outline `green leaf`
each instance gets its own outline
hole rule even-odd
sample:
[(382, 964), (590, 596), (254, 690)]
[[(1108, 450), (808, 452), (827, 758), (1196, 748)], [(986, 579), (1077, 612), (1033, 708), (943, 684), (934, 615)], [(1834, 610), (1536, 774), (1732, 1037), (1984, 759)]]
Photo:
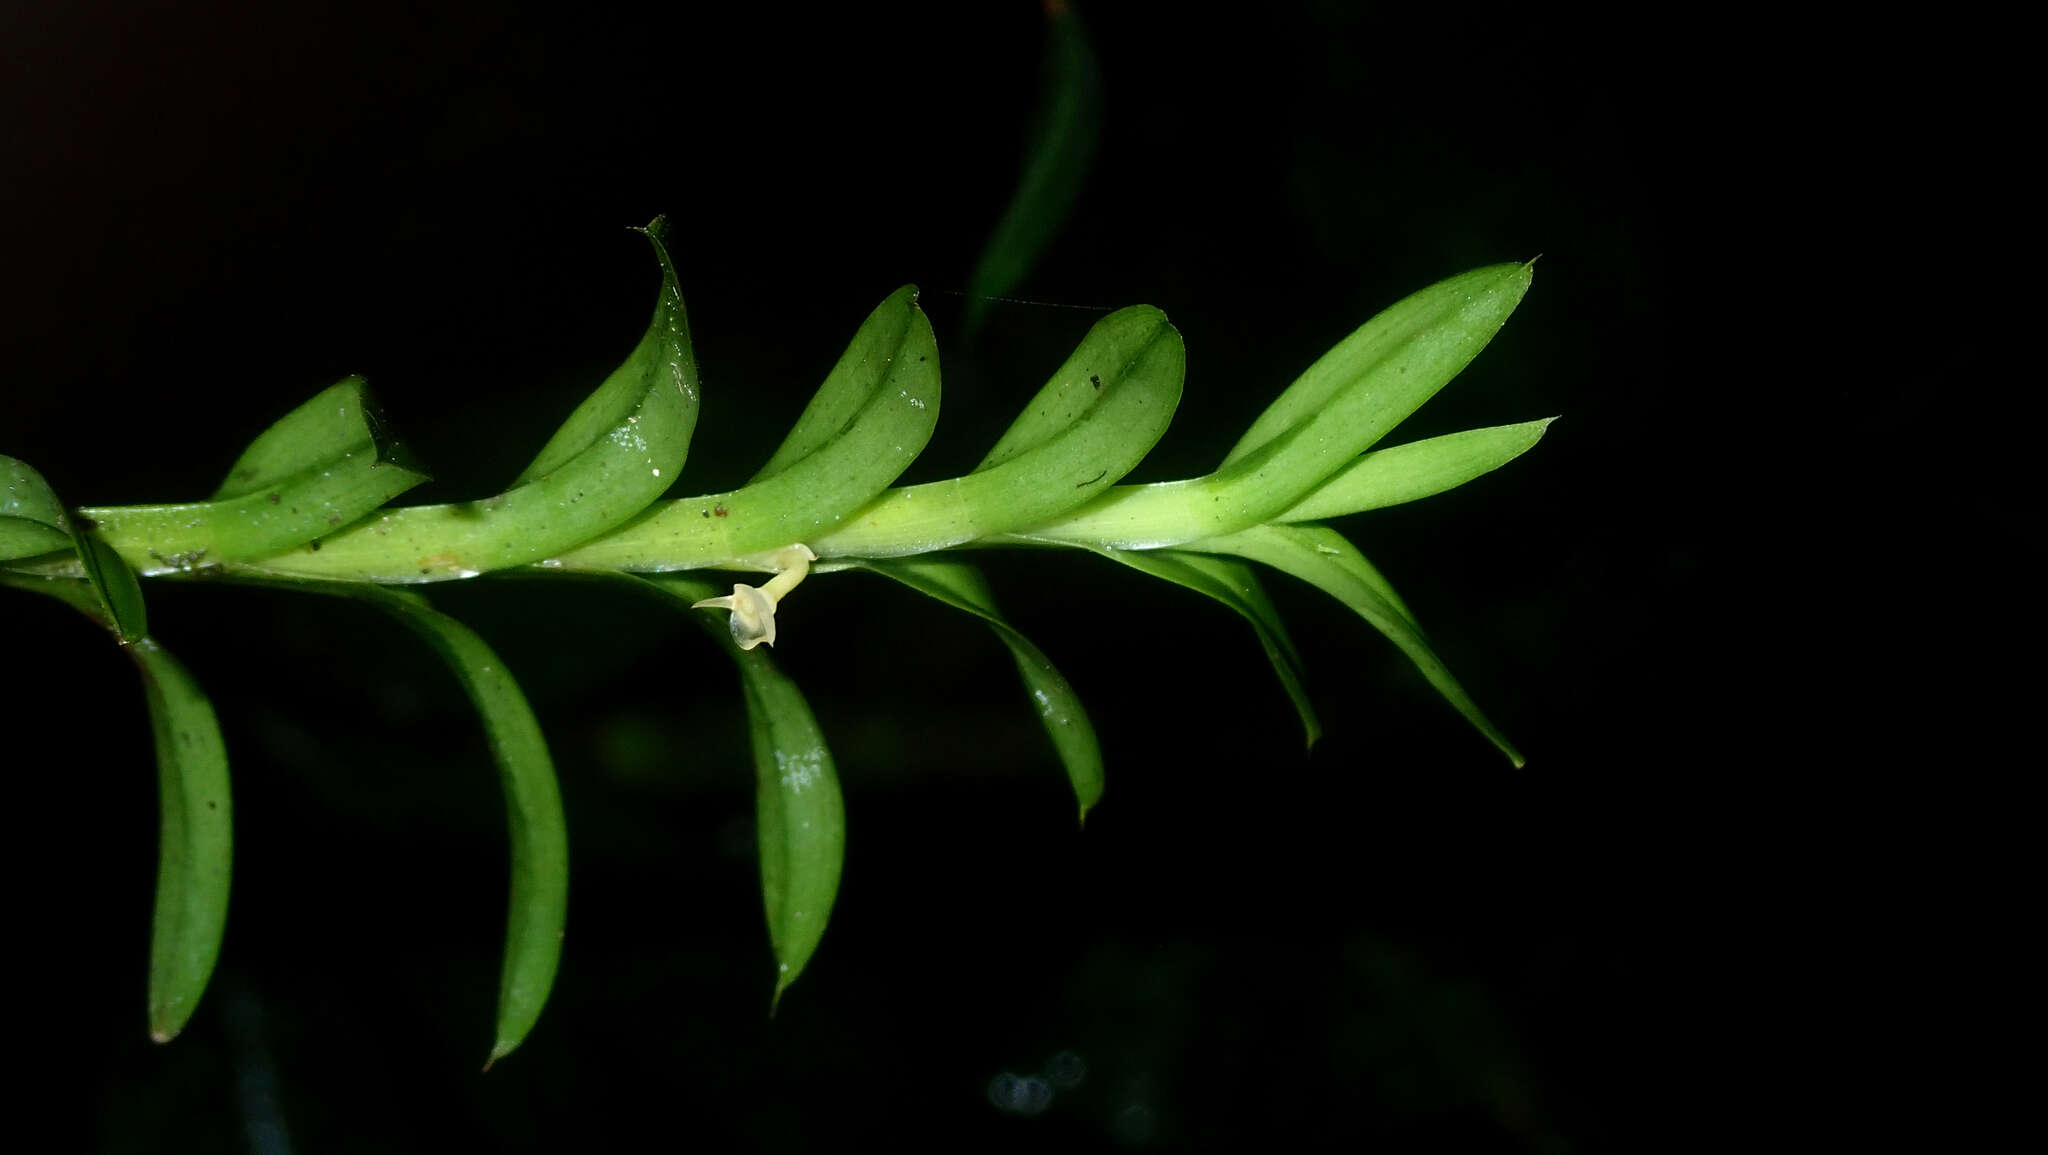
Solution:
[[(389, 511), (308, 547), (251, 561), (249, 568), (266, 574), (386, 582), (424, 582), (464, 578), (552, 557), (633, 519), (673, 483), (685, 460), (699, 409), (698, 374), (675, 270), (661, 241), (661, 220), (645, 229), (662, 271), (662, 285), (651, 323), (633, 353), (570, 417), (513, 487), (496, 497), (461, 504), (421, 506)], [(479, 437), (494, 435), (490, 417), (478, 420)]]
[[(844, 805), (832, 755), (802, 693), (762, 649), (742, 650), (715, 615), (694, 612), (692, 616), (738, 665), (747, 709), (757, 781), (757, 834), (765, 914), (778, 969), (774, 1004), (804, 970), (822, 938), (834, 905), (842, 873), (845, 837)], [(685, 578), (660, 576), (624, 579), (651, 588), (680, 608), (717, 594), (709, 583)]]
[(210, 501), (80, 510), (128, 561), (147, 573), (163, 573), (260, 557), (302, 545), (351, 524), (429, 478), (411, 466), (409, 455), (385, 432), (362, 380), (353, 376), (315, 395), (262, 433), (240, 457)]
[(835, 533), (804, 539), (820, 557), (922, 553), (1043, 521), (1089, 501), (1137, 465), (1165, 431), (1180, 397), (1186, 355), (1179, 335), (1158, 309), (1136, 305), (1101, 319), (975, 472), (959, 478), (890, 490)]
[[(225, 744), (208, 698), (184, 667), (151, 638), (124, 639), (123, 648), (141, 672), (156, 751), (160, 807), (159, 867), (153, 920), (148, 997), (149, 1030), (155, 1042), (167, 1042), (181, 1032), (202, 997), (218, 958), (224, 931), (232, 871), (232, 809)], [(105, 598), (86, 580), (0, 572), (0, 584), (62, 600), (85, 616), (112, 630)], [(118, 557), (103, 547), (107, 566), (125, 569)]]
[(155, 1042), (167, 1042), (183, 1030), (204, 991), (218, 959), (225, 927), (232, 868), (232, 811), (227, 757), (219, 726), (207, 696), (181, 664), (152, 639), (142, 638), (125, 648), (142, 673), (157, 755), (161, 827), (149, 984), (150, 1033)]
[(84, 529), (74, 524), (74, 545), (88, 582), (100, 603), (103, 621), (123, 643), (134, 643), (148, 634), (145, 608), (138, 578), (119, 553), (95, 531)]
[(1320, 588), (1345, 603), (1404, 652), (1445, 699), (1502, 751), (1518, 769), (1525, 761), (1504, 735), (1489, 721), (1435, 653), (1405, 607), (1391, 597), (1391, 588), (1347, 540), (1325, 526), (1267, 526), (1191, 543), (1191, 550), (1233, 555), (1272, 566)]
[(510, 887), (507, 927), (494, 1044), (485, 1069), (517, 1048), (538, 1020), (558, 970), (565, 925), (568, 878), (567, 836), (558, 783), (542, 730), (517, 682), (499, 658), (475, 632), (411, 592), (370, 585), (291, 582), (287, 588), (361, 601), (383, 609), (423, 638), (444, 660), (477, 710), (497, 766), (506, 804), (510, 847)]
[(402, 464), (408, 454), (387, 430), (363, 378), (352, 375), (313, 396), (267, 428), (243, 452), (209, 500), (221, 501), (265, 492), (279, 486), (291, 484), (300, 475), (368, 454), (374, 460)]
[(930, 323), (918, 306), (915, 286), (904, 286), (871, 313), (779, 449), (751, 483), (737, 490), (667, 502), (623, 528), (548, 562), (566, 568), (654, 570), (698, 567), (766, 551), (824, 533), (870, 502), (904, 471), (928, 443), (937, 418), (940, 395), (939, 357)]
[(879, 560), (848, 560), (852, 567), (883, 575), (935, 599), (976, 616), (988, 623), (1010, 652), (1046, 730), (1064, 766), (1077, 799), (1082, 824), (1103, 793), (1105, 776), (1102, 756), (1092, 725), (1073, 687), (1041, 651), (1002, 617), (983, 577), (971, 564), (952, 559), (920, 557)]
[(10, 456), (0, 455), (0, 562), (71, 549), (72, 545), (69, 522), (54, 492), (38, 472), (26, 463)]
[[(918, 444), (903, 457), (902, 467), (915, 459), (935, 425), (939, 388), (937, 349), (929, 321), (919, 306), (917, 286), (905, 285), (873, 309), (781, 445), (752, 480), (757, 484), (848, 440), (850, 431), (860, 431), (853, 439), (860, 450), (880, 450), (882, 435), (912, 437)], [(879, 416), (887, 421), (863, 432), (863, 419), (873, 422)], [(887, 479), (866, 496), (887, 486)]]
[(1382, 437), (1461, 371), (1492, 338), (1530, 287), (1530, 266), (1506, 263), (1476, 270), (1427, 288), (1382, 312), (1321, 358), (1266, 410), (1214, 474), (1185, 481), (1119, 488), (1072, 515), (1017, 529), (1020, 535), (1038, 541), (1132, 549), (1160, 548), (1261, 524), (1284, 512)]
[(1312, 748), (1321, 735), (1321, 726), (1302, 681), (1301, 661), (1277, 611), (1249, 566), (1233, 559), (1173, 550), (1139, 551), (1096, 549), (1098, 555), (1206, 595), (1227, 606), (1245, 618), (1252, 627), (1275, 672), (1296, 709), (1303, 726), (1307, 745)]
[(1095, 59), (1078, 16), (1069, 5), (1048, 5), (1049, 29), (1038, 115), (1027, 160), (1017, 191), (986, 244), (970, 280), (965, 324), (970, 337), (982, 327), (992, 298), (1008, 292), (1027, 275), (1069, 213), (1084, 184), (1097, 150), (1101, 118), (1101, 84)]
[(1278, 517), (1283, 522), (1313, 521), (1401, 504), (1441, 493), (1503, 466), (1535, 445), (1555, 418), (1510, 425), (1471, 430), (1365, 453)]

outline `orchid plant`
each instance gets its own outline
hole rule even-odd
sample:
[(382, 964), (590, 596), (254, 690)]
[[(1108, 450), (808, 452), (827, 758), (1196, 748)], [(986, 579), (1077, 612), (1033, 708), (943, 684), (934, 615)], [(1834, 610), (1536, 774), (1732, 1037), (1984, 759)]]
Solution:
[[(760, 876), (780, 998), (817, 949), (838, 892), (846, 821), (832, 756), (804, 697), (761, 648), (777, 641), (776, 610), (808, 576), (860, 570), (901, 583), (986, 621), (1009, 648), (1085, 817), (1103, 792), (1103, 760), (1086, 712), (1054, 664), (1001, 616), (980, 573), (959, 551), (1004, 546), (1077, 548), (1217, 599), (1249, 621), (1314, 743), (1320, 729), (1285, 628), (1248, 562), (1262, 563), (1327, 591), (1390, 639), (1458, 711), (1519, 767), (1522, 758), (1446, 670), (1394, 588), (1325, 520), (1427, 497), (1502, 466), (1537, 443), (1547, 419), (1372, 448), (1480, 353), (1530, 287), (1530, 264), (1489, 265), (1427, 287), (1375, 316), (1299, 375), (1206, 476), (1161, 484), (1119, 485), (1164, 434), (1182, 391), (1183, 341), (1159, 309), (1139, 305), (1103, 316), (973, 471), (944, 481), (891, 487), (932, 437), (941, 400), (938, 348), (914, 286), (897, 290), (872, 311), (780, 447), (747, 485), (723, 492), (663, 499), (682, 471), (699, 410), (699, 376), (678, 279), (658, 220), (645, 229), (663, 277), (652, 321), (629, 357), (578, 407), (507, 490), (473, 502), (402, 507), (387, 504), (428, 478), (389, 434), (360, 378), (323, 389), (256, 438), (204, 502), (69, 509), (27, 463), (0, 456), (0, 585), (51, 595), (104, 625), (140, 668), (156, 741), (162, 836), (149, 976), (149, 1032), (160, 1042), (178, 1035), (201, 998), (221, 948), (232, 868), (227, 750), (208, 697), (148, 628), (139, 578), (267, 585), (369, 602), (396, 617), (441, 654), (474, 703), (500, 771), (511, 835), (510, 905), (492, 1062), (516, 1049), (538, 1018), (556, 974), (565, 926), (568, 850), (560, 796), (543, 733), (512, 675), (482, 639), (411, 586), (511, 575), (607, 582), (693, 614), (739, 666), (756, 762)], [(721, 594), (707, 571), (770, 575)]]

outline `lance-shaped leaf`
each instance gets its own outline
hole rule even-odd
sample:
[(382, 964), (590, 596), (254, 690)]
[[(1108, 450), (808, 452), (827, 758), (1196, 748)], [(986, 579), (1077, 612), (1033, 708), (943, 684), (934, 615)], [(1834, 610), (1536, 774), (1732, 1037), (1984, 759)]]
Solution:
[(926, 447), (937, 419), (940, 395), (939, 357), (929, 320), (918, 306), (916, 286), (904, 286), (871, 313), (779, 449), (749, 484), (737, 490), (666, 502), (626, 526), (549, 562), (566, 568), (653, 570), (701, 567), (762, 552), (825, 533), (883, 492)]
[(1353, 609), (1403, 651), (1431, 684), (1473, 725), (1491, 741), (1519, 768), (1525, 762), (1507, 738), (1488, 720), (1436, 654), (1404, 606), (1391, 597), (1391, 588), (1348, 541), (1328, 527), (1309, 525), (1267, 526), (1191, 543), (1189, 549), (1237, 556), (1272, 566), (1324, 590)]
[(428, 478), (412, 466), (404, 448), (386, 433), (362, 379), (353, 376), (321, 392), (271, 426), (250, 445), (208, 502), (91, 508), (80, 511), (129, 562), (148, 574), (261, 557), (305, 544), (355, 522)]
[(54, 492), (38, 472), (26, 463), (10, 456), (0, 455), (0, 562), (72, 549), (70, 524)]
[[(774, 1004), (802, 972), (820, 942), (832, 912), (842, 872), (845, 837), (844, 805), (831, 752), (802, 693), (762, 649), (742, 650), (715, 615), (694, 612), (693, 616), (732, 658), (740, 671), (756, 770), (757, 835), (764, 909), (778, 969)], [(712, 585), (685, 577), (622, 578), (655, 591), (673, 604), (685, 608), (716, 593)]]
[[(108, 613), (106, 598), (86, 580), (0, 573), (0, 583), (59, 599), (114, 633), (142, 676), (157, 760), (160, 809), (159, 865), (152, 926), (148, 1000), (149, 1031), (155, 1042), (167, 1042), (183, 1030), (204, 992), (221, 950), (232, 874), (232, 807), (225, 744), (208, 698), (183, 665), (147, 636), (124, 637)], [(127, 572), (116, 554), (102, 546), (102, 565)]]
[(988, 623), (1010, 652), (1040, 717), (1064, 766), (1077, 799), (1082, 824), (1104, 790), (1104, 766), (1096, 735), (1077, 694), (1062, 674), (1039, 649), (1003, 618), (983, 577), (971, 564), (952, 559), (920, 557), (853, 561), (851, 566), (883, 575), (935, 599), (976, 616)]
[(1158, 309), (1136, 305), (1103, 318), (1030, 404), (981, 467), (964, 477), (890, 490), (834, 533), (804, 540), (822, 557), (903, 555), (926, 552), (1043, 521), (1086, 502), (1137, 465), (1165, 431), (1180, 397), (1185, 361), (1182, 339)]
[(1018, 530), (1037, 540), (1136, 549), (1170, 546), (1271, 521), (1351, 462), (1452, 379), (1489, 342), (1525, 294), (1532, 276), (1529, 265), (1503, 264), (1475, 270), (1424, 289), (1383, 312), (1323, 356), (1263, 413), (1217, 471), (1200, 479), (1120, 488), (1069, 515)]
[[(633, 353), (570, 417), (510, 490), (484, 501), (405, 508), (370, 517), (345, 531), (300, 548), (249, 561), (248, 569), (275, 575), (414, 583), (464, 578), (560, 554), (634, 518), (673, 483), (684, 462), (699, 408), (698, 374), (675, 270), (662, 243), (659, 219), (645, 230), (662, 270), (662, 286), (651, 323)], [(479, 420), (479, 437), (492, 435), (490, 420)]]
[(150, 1036), (160, 1044), (176, 1036), (190, 1019), (217, 961), (224, 933), (232, 865), (232, 814), (227, 757), (219, 726), (207, 696), (181, 664), (153, 640), (144, 637), (125, 648), (142, 673), (157, 755), (160, 805), (159, 865), (152, 936), (149, 999)]
[(477, 710), (498, 769), (507, 812), (510, 849), (510, 886), (507, 927), (494, 1041), (486, 1068), (518, 1047), (537, 1020), (547, 1000), (558, 969), (565, 925), (568, 878), (567, 834), (558, 784), (542, 730), (516, 680), (482, 638), (459, 621), (437, 610), (417, 593), (366, 584), (278, 581), (289, 588), (357, 600), (383, 609), (425, 640), (444, 660)]
[(1313, 521), (1396, 505), (1440, 494), (1503, 466), (1534, 446), (1555, 418), (1466, 431), (1364, 453), (1276, 519), (1283, 522)]
[(1096, 62), (1077, 13), (1067, 4), (1047, 4), (1048, 36), (1037, 118), (1017, 192), (988, 240), (970, 280), (965, 324), (970, 337), (982, 327), (992, 298), (1007, 293), (1026, 276), (1065, 219), (1082, 188), (1096, 152), (1101, 122), (1101, 84)]
[(1276, 608), (1247, 564), (1230, 558), (1173, 550), (1135, 551), (1096, 549), (1097, 554), (1143, 572), (1209, 596), (1240, 614), (1251, 626), (1282, 685), (1296, 709), (1303, 726), (1307, 745), (1312, 748), (1322, 733), (1319, 721), (1302, 681), (1301, 662)]

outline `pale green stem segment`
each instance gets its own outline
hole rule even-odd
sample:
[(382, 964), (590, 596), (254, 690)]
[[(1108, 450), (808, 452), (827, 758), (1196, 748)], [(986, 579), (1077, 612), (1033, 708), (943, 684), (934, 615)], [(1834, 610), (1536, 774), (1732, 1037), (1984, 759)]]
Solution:
[(1365, 453), (1275, 519), (1282, 522), (1315, 521), (1397, 505), (1440, 494), (1507, 464), (1537, 444), (1555, 417), (1531, 422), (1465, 431)]
[(482, 501), (391, 510), (296, 550), (250, 561), (245, 570), (275, 575), (405, 584), (457, 579), (534, 562), (571, 549), (634, 518), (674, 482), (686, 458), (699, 407), (698, 372), (674, 267), (662, 245), (659, 221), (645, 230), (662, 268), (663, 284), (653, 319), (635, 351), (574, 413), (510, 490)]
[(806, 540), (820, 558), (898, 556), (929, 552), (1053, 518), (1089, 500), (1132, 469), (1164, 434), (1180, 396), (1186, 358), (1180, 336), (1158, 309), (1140, 306), (1119, 310), (1099, 322), (1018, 420), (1026, 431), (1007, 435), (983, 466), (964, 477), (890, 490), (835, 532)]
[(0, 455), (0, 562), (71, 550), (72, 542), (69, 521), (54, 491), (34, 468), (14, 457)]
[(1189, 544), (1190, 550), (1233, 555), (1266, 564), (1310, 583), (1344, 602), (1403, 651), (1444, 698), (1519, 768), (1525, 760), (1503, 734), (1486, 717), (1433, 650), (1405, 606), (1401, 605), (1385, 582), (1346, 539), (1327, 527), (1312, 525), (1288, 526), (1267, 525)]
[(1319, 360), (1264, 413), (1216, 472), (1198, 479), (1119, 489), (1066, 517), (1016, 527), (1015, 533), (1045, 542), (1151, 550), (1270, 522), (1352, 461), (1451, 380), (1489, 342), (1528, 290), (1530, 266), (1510, 264), (1482, 268), (1429, 287), (1378, 315)]
[[(814, 954), (828, 923), (841, 878), (845, 843), (844, 804), (832, 755), (800, 689), (761, 651), (739, 645), (726, 631), (702, 615), (692, 615), (717, 639), (738, 667), (747, 708), (757, 784), (757, 833), (764, 909), (778, 970), (771, 1012)], [(708, 583), (676, 576), (624, 579), (657, 591), (674, 605), (699, 603), (714, 591)]]
[(1300, 658), (1275, 607), (1250, 566), (1234, 559), (1176, 550), (1136, 551), (1096, 549), (1097, 555), (1203, 594), (1234, 610), (1249, 623), (1300, 718), (1308, 747), (1313, 748), (1323, 730), (1304, 685)]
[(151, 575), (261, 557), (300, 546), (357, 521), (428, 478), (407, 464), (403, 450), (384, 434), (362, 380), (352, 377), (323, 391), (272, 426), (251, 445), (210, 500), (206, 502), (82, 509), (80, 513), (134, 566)]
[[(167, 1042), (182, 1031), (201, 998), (217, 962), (224, 934), (232, 872), (232, 810), (227, 756), (217, 719), (203, 690), (175, 658), (147, 635), (125, 638), (109, 616), (106, 597), (83, 579), (36, 577), (0, 572), (0, 583), (62, 600), (112, 632), (141, 672), (156, 753), (160, 808), (159, 864), (152, 929), (148, 1000), (149, 1031), (155, 1042)], [(107, 565), (123, 565), (108, 549)]]
[(986, 621), (1008, 649), (1067, 773), (1077, 801), (1082, 825), (1104, 791), (1105, 773), (1099, 743), (1076, 691), (1044, 653), (1003, 618), (981, 573), (967, 562), (938, 558), (899, 558), (851, 562), (852, 567), (880, 574)]
[(498, 770), (507, 811), (510, 852), (510, 888), (506, 937), (494, 1043), (485, 1069), (518, 1047), (540, 1016), (558, 970), (566, 919), (568, 856), (566, 825), (556, 776), (540, 725), (518, 684), (497, 655), (472, 629), (434, 608), (417, 593), (372, 585), (262, 580), (255, 582), (357, 600), (383, 609), (423, 638), (444, 660), (479, 713)]
[(749, 485), (730, 491), (661, 503), (622, 528), (543, 563), (549, 567), (652, 571), (707, 567), (815, 536), (839, 525), (888, 487), (923, 452), (940, 412), (939, 356), (929, 320), (918, 306), (915, 286), (904, 286), (872, 312), (780, 448)]

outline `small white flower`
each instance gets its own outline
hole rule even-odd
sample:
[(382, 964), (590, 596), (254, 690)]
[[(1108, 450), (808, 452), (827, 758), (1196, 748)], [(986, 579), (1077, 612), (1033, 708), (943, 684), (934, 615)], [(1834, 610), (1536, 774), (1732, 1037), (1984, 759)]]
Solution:
[(693, 608), (717, 608), (731, 611), (729, 624), (735, 643), (745, 651), (764, 643), (773, 645), (777, 635), (774, 613), (778, 603), (807, 576), (810, 561), (816, 561), (816, 555), (806, 546), (799, 543), (778, 551), (768, 559), (768, 565), (778, 572), (760, 588), (737, 582), (732, 595), (706, 599), (693, 603)]

